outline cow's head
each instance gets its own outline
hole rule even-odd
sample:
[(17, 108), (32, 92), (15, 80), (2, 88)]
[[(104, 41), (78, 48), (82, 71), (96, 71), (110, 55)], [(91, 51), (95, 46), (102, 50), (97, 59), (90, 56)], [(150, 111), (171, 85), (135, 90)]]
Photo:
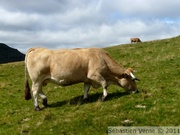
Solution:
[(122, 74), (122, 76), (120, 80), (119, 81), (120, 84), (122, 88), (123, 88), (127, 91), (125, 92), (132, 93), (138, 93), (139, 92), (135, 81), (138, 80), (136, 81), (140, 81), (140, 80), (136, 78), (133, 74), (133, 72), (131, 68), (128, 68), (126, 72)]

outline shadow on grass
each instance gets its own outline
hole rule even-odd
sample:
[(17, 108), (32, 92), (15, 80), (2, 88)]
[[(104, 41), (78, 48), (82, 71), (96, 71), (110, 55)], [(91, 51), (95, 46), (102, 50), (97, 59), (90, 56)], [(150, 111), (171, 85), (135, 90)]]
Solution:
[[(94, 93), (96, 94), (92, 94), (88, 96), (88, 100), (83, 100), (83, 96), (77, 96), (69, 100), (55, 102), (48, 105), (48, 107), (60, 107), (67, 104), (72, 105), (79, 105), (88, 103), (92, 103), (97, 101), (101, 101), (102, 95), (102, 93)], [(109, 93), (105, 101), (107, 101), (119, 98), (126, 95), (130, 95), (128, 93), (124, 92), (118, 92), (118, 91), (114, 93)]]

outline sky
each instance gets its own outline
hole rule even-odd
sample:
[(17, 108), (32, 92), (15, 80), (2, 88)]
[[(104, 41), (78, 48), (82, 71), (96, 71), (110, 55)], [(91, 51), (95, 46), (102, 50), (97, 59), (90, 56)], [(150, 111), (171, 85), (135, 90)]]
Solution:
[(64, 48), (68, 48), (107, 47), (120, 44), (125, 44), (130, 43), (130, 38), (137, 37), (143, 41), (147, 41), (172, 37), (180, 35), (180, 0), (31, 0), (27, 1), (21, 0), (0, 0), (0, 42), (6, 44), (11, 47), (15, 48), (24, 53), (30, 48), (35, 47), (45, 47), (51, 49)]

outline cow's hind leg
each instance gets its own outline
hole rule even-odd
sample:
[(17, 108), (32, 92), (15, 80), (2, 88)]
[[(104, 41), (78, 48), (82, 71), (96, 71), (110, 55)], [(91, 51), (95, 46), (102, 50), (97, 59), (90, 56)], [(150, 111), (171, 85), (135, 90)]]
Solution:
[(35, 111), (40, 111), (41, 110), (38, 103), (38, 98), (39, 92), (41, 89), (41, 85), (38, 83), (33, 83), (32, 88), (33, 95), (34, 99), (34, 103)]
[(42, 98), (43, 104), (46, 108), (48, 106), (47, 102), (47, 98), (43, 91), (42, 92), (42, 88), (39, 92), (40, 97)]

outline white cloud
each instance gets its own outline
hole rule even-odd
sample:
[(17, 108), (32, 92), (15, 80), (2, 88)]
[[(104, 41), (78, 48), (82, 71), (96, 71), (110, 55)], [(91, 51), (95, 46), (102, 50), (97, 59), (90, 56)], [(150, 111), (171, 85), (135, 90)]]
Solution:
[(33, 0), (26, 2), (19, 0), (14, 0), (10, 2), (6, 0), (0, 0), (0, 41), (5, 43), (24, 52), (31, 47), (42, 46), (50, 48), (62, 48), (85, 47), (104, 47), (110, 45), (125, 43), (129, 43), (129, 37), (140, 37), (142, 41), (164, 38), (179, 35), (180, 27), (180, 9), (178, 6), (180, 2), (179, 0), (161, 0), (157, 1), (153, 0), (138, 0), (134, 1), (128, 0), (94, 0), (90, 1), (86, 0), (81, 0), (77, 1), (73, 0), (44, 0), (43, 2)]
[(157, 18), (155, 17), (162, 18), (166, 17), (173, 18), (180, 17), (180, 13), (179, 15), (180, 10), (179, 5), (180, 5), (180, 1), (178, 0), (172, 0), (174, 1), (168, 0), (138, 0), (134, 1), (128, 0), (122, 0), (117, 3), (116, 4), (116, 8), (122, 15), (126, 16), (137, 17), (142, 18), (142, 17), (146, 19), (149, 18)]

